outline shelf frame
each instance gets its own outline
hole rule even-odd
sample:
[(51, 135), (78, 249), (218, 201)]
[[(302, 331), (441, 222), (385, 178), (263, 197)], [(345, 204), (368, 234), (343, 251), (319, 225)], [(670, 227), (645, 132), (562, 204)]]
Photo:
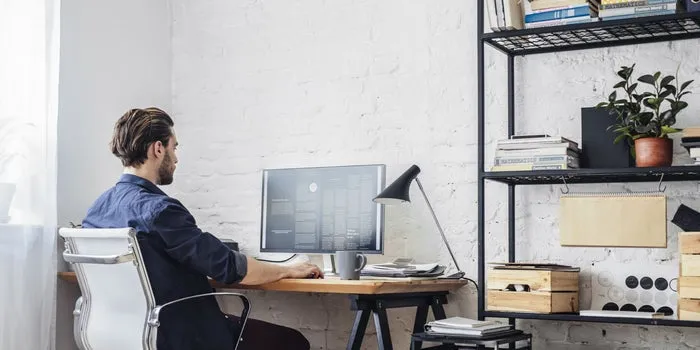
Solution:
[(650, 319), (610, 317), (589, 317), (576, 314), (540, 314), (485, 311), (486, 290), (485, 235), (485, 186), (487, 181), (505, 184), (508, 188), (508, 262), (515, 262), (515, 188), (520, 185), (539, 185), (644, 182), (663, 182), (688, 181), (700, 181), (700, 166), (676, 166), (660, 168), (576, 169), (563, 170), (495, 172), (485, 171), (485, 105), (485, 46), (490, 46), (507, 56), (508, 124), (507, 132), (509, 137), (515, 133), (515, 57), (528, 55), (649, 43), (694, 39), (700, 38), (700, 12), (634, 18), (490, 33), (484, 33), (485, 0), (477, 0), (477, 82), (478, 96), (477, 100), (478, 188), (477, 194), (478, 284), (477, 316), (480, 321), (488, 317), (507, 318), (510, 324), (514, 324), (516, 319), (539, 319), (544, 320), (590, 322), (691, 327), (700, 327), (700, 321), (687, 321), (668, 319)]
[(513, 312), (491, 311), (486, 310), (483, 315), (487, 317), (500, 318), (535, 319), (540, 320), (565, 321), (585, 322), (596, 323), (611, 323), (622, 324), (645, 325), (670, 326), (683, 327), (700, 327), (700, 321), (693, 321), (670, 319), (665, 318), (661, 319), (636, 318), (624, 317), (605, 317), (583, 316), (576, 314), (544, 314)]
[(592, 22), (537, 28), (488, 33), (482, 34), (481, 41), (508, 55), (526, 55), (628, 45), (700, 38), (700, 12), (682, 13)]

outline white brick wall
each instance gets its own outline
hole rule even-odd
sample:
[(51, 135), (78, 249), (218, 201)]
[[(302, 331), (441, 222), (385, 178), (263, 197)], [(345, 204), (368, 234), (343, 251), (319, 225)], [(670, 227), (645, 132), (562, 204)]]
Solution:
[[(381, 162), (388, 165), (388, 182), (413, 163), (422, 166), (422, 180), (461, 264), (471, 277), (476, 278), (476, 116), (476, 2), (469, 0), (414, 1), (324, 0), (289, 1), (173, 1), (173, 112), (180, 141), (180, 163), (171, 194), (181, 199), (195, 214), (201, 226), (221, 236), (237, 239), (247, 252), (258, 251), (261, 171), (264, 167), (315, 166)], [(681, 79), (696, 78), (700, 74), (698, 40), (517, 58), (517, 131), (560, 134), (580, 140), (579, 108), (593, 105), (606, 96), (616, 81), (614, 68), (636, 62), (640, 70), (673, 73), (681, 62)], [(641, 249), (561, 248), (558, 243), (557, 223), (558, 185), (518, 188), (518, 258), (556, 261), (587, 267), (592, 261), (612, 260), (622, 262), (669, 260), (676, 264), (676, 227), (669, 223), (669, 249)], [(518, 326), (534, 332), (536, 349), (685, 349), (700, 345), (700, 338), (692, 329), (523, 321)], [(344, 296), (252, 292), (255, 317), (298, 328), (310, 338), (314, 349), (342, 349), (347, 339), (353, 317)], [(423, 202), (416, 200), (412, 206), (387, 209), (386, 256), (371, 256), (374, 262), (408, 254), (425, 260), (449, 261)], [(487, 52), (487, 103), (489, 144), (506, 134), (506, 57), (489, 48)], [(489, 184), (487, 206), (487, 261), (505, 258), (506, 213), (505, 186)], [(390, 310), (389, 317), (396, 349), (406, 349), (414, 315), (408, 310)], [(669, 184), (669, 219), (681, 202), (700, 209), (696, 183)], [(447, 315), (476, 316), (476, 295), (470, 286), (451, 297)], [(693, 95), (679, 125), (699, 124), (700, 97)], [(651, 189), (655, 184), (575, 186), (571, 189)], [(364, 342), (368, 349), (376, 348), (372, 329)], [(677, 146), (677, 163), (690, 161)], [(582, 303), (590, 302), (590, 293), (582, 293)]]

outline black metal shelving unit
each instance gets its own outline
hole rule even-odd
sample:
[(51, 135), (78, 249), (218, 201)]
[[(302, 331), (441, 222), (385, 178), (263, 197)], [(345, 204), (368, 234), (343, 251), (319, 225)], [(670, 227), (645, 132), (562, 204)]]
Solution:
[(515, 93), (514, 85), (515, 57), (527, 55), (656, 42), (700, 38), (700, 13), (684, 13), (585, 23), (562, 26), (488, 33), (484, 33), (485, 0), (477, 0), (478, 66), (478, 255), (478, 318), (482, 320), (487, 317), (508, 318), (511, 324), (517, 319), (539, 319), (550, 320), (695, 327), (700, 327), (700, 321), (685, 321), (666, 319), (615, 318), (581, 316), (577, 314), (540, 314), (485, 311), (485, 275), (486, 271), (485, 256), (485, 183), (489, 181), (508, 185), (508, 262), (515, 262), (515, 187), (521, 185), (627, 182), (688, 181), (700, 181), (700, 167), (690, 166), (676, 166), (660, 168), (588, 169), (537, 171), (485, 172), (485, 46), (490, 46), (507, 56), (508, 84), (508, 138), (515, 133)]

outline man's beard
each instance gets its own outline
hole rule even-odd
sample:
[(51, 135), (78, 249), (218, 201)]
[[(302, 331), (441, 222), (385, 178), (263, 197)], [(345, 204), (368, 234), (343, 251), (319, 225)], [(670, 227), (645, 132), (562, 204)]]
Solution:
[(162, 163), (158, 171), (160, 185), (168, 185), (173, 182), (174, 168), (171, 156), (170, 156), (169, 152), (166, 152)]

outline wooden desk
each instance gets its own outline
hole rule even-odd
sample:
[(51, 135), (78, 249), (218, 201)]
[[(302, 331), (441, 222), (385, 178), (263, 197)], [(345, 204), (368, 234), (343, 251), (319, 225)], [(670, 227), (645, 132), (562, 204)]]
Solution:
[[(210, 280), (212, 287), (220, 289), (235, 289), (292, 292), (305, 292), (335, 294), (348, 294), (351, 302), (351, 310), (356, 311), (356, 315), (347, 349), (360, 349), (370, 314), (373, 314), (380, 350), (386, 350), (393, 349), (390, 336), (386, 308), (417, 307), (416, 317), (414, 321), (414, 333), (421, 333), (427, 320), (428, 309), (432, 308), (435, 319), (444, 319), (446, 316), (442, 305), (447, 303), (446, 297), (449, 292), (460, 288), (466, 284), (466, 280), (437, 279), (433, 280), (377, 279), (357, 280), (343, 280), (330, 277), (325, 279), (286, 279), (271, 283), (260, 285), (224, 284)], [(78, 283), (74, 272), (58, 272), (59, 278), (72, 283)]]

